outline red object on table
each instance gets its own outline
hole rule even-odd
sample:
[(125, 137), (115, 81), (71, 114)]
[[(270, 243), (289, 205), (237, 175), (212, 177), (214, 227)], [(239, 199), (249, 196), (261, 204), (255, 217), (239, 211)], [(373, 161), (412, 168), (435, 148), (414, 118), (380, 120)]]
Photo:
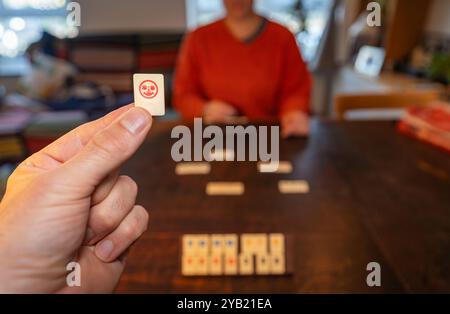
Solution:
[(399, 131), (407, 135), (425, 142), (442, 149), (450, 153), (450, 105), (445, 103), (437, 103), (424, 107), (414, 107), (408, 108), (405, 115), (399, 123), (397, 127)]

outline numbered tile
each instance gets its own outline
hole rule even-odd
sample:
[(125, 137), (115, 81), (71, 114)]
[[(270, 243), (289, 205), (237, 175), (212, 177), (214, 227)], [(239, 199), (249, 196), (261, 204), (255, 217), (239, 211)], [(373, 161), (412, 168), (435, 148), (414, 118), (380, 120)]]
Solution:
[(270, 270), (271, 274), (284, 274), (285, 272), (285, 258), (284, 254), (271, 254), (270, 257)]
[(255, 252), (256, 243), (254, 234), (242, 234), (240, 238), (241, 252), (241, 253), (248, 254), (254, 254)]
[(199, 255), (201, 256), (197, 256), (194, 258), (195, 270), (195, 274), (198, 275), (208, 275), (208, 256), (206, 255)]
[(270, 273), (270, 268), (271, 260), (268, 254), (258, 254), (256, 257), (256, 274), (261, 275), (271, 274)]
[(239, 256), (239, 274), (242, 275), (250, 275), (254, 273), (253, 256), (250, 254), (241, 253)]
[(223, 254), (225, 251), (225, 245), (224, 236), (219, 234), (215, 234), (211, 235), (210, 243), (211, 247), (211, 254)]
[(257, 254), (268, 254), (268, 239), (267, 234), (255, 234), (254, 237), (255, 244), (254, 249), (254, 253)]
[(209, 274), (212, 275), (219, 275), (223, 274), (223, 255), (219, 254), (214, 254), (209, 256)]
[(196, 240), (196, 253), (200, 255), (208, 255), (209, 251), (210, 237), (209, 235), (197, 235)]
[(225, 254), (223, 263), (224, 274), (227, 275), (236, 275), (238, 272), (238, 265), (237, 254)]
[(182, 254), (199, 255), (207, 255), (209, 251), (210, 240), (210, 236), (205, 234), (198, 234), (200, 235), (194, 234), (187, 234), (182, 236), (182, 243), (183, 247), (182, 250)]
[(244, 183), (240, 182), (208, 182), (206, 186), (206, 194), (212, 196), (220, 196), (218, 195), (227, 196), (236, 196), (243, 195), (245, 191), (245, 187)]
[(228, 235), (224, 235), (223, 239), (224, 243), (224, 248), (225, 254), (232, 254), (237, 255), (238, 249), (238, 236), (235, 234), (226, 234)]
[(268, 244), (267, 235), (265, 234), (242, 234), (241, 237), (241, 252), (244, 253), (253, 255), (254, 254), (266, 254), (267, 252), (267, 242)]
[(194, 256), (190, 255), (183, 255), (182, 258), (182, 275), (187, 276), (191, 276), (196, 275), (195, 260)]
[(182, 236), (182, 254), (191, 255), (195, 253), (196, 251), (196, 236), (194, 235), (187, 234)]
[(280, 180), (278, 183), (278, 188), (281, 194), (302, 194), (309, 193), (309, 185), (307, 181), (301, 180)]
[(181, 176), (186, 175), (200, 175), (209, 174), (211, 169), (211, 167), (209, 163), (205, 162), (181, 162), (183, 163), (178, 163), (175, 168), (175, 172), (176, 174)]
[(258, 167), (258, 171), (262, 173), (282, 173), (286, 174), (287, 173), (291, 173), (293, 170), (292, 164), (288, 161), (279, 161), (278, 163), (272, 162), (259, 162), (257, 166)]
[(279, 233), (269, 234), (269, 239), (270, 253), (273, 254), (284, 254), (285, 250), (285, 238), (283, 234)]

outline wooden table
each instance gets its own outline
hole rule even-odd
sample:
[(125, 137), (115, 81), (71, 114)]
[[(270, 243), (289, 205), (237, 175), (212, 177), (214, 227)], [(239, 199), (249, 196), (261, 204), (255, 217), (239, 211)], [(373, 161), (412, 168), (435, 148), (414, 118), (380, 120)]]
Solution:
[[(170, 155), (171, 145), (170, 132), (175, 123), (157, 122), (148, 140), (124, 168), (124, 172), (136, 180), (140, 188), (138, 201), (150, 211), (150, 228), (135, 245), (129, 257), (127, 267), (118, 287), (117, 292), (197, 293), (202, 292), (294, 293), (313, 292), (415, 292), (450, 291), (450, 155), (397, 133), (393, 122), (335, 122), (314, 120), (310, 138), (287, 140), (280, 143), (281, 159), (293, 161), (294, 170), (292, 174), (259, 174), (253, 162), (214, 162), (210, 176), (175, 176), (174, 171), (175, 164)], [(293, 276), (269, 277), (230, 277), (190, 278), (180, 276), (179, 237), (185, 233), (241, 233), (246, 232), (281, 232), (294, 235), (293, 247), (295, 268)], [(242, 180), (247, 188), (243, 197), (205, 196), (205, 184), (211, 180)], [(309, 180), (311, 192), (305, 195), (280, 195), (277, 189), (277, 181), (283, 177)], [(379, 289), (366, 286), (367, 264), (374, 261), (381, 265), (382, 285)]]

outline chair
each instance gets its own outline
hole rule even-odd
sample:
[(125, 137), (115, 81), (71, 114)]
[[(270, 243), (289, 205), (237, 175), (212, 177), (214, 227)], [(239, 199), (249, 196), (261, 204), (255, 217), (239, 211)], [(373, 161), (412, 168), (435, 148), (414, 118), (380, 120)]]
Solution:
[(440, 93), (434, 89), (429, 91), (415, 91), (395, 92), (383, 94), (342, 94), (335, 96), (335, 104), (334, 108), (337, 115), (338, 120), (345, 120), (345, 112), (357, 109), (387, 109), (402, 108), (410, 106), (422, 106), (434, 101), (439, 100)]

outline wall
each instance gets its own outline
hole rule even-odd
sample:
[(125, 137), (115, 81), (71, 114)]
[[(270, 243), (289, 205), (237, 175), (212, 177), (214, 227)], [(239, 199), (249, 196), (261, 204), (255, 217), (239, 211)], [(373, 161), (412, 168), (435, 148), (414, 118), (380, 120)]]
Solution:
[(387, 64), (391, 64), (393, 61), (397, 61), (407, 56), (416, 45), (420, 42), (427, 17), (427, 12), (431, 5), (430, 0), (397, 0), (393, 1), (389, 0), (387, 4), (388, 15), (388, 19), (387, 23), (388, 27), (386, 37), (386, 59)]
[(441, 33), (450, 36), (450, 0), (434, 0), (430, 8), (427, 18), (425, 29), (426, 32)]
[(81, 6), (81, 24), (80, 31), (82, 34), (91, 33), (107, 33), (148, 32), (174, 32), (186, 30), (186, 13), (184, 0), (116, 0), (78, 0)]

